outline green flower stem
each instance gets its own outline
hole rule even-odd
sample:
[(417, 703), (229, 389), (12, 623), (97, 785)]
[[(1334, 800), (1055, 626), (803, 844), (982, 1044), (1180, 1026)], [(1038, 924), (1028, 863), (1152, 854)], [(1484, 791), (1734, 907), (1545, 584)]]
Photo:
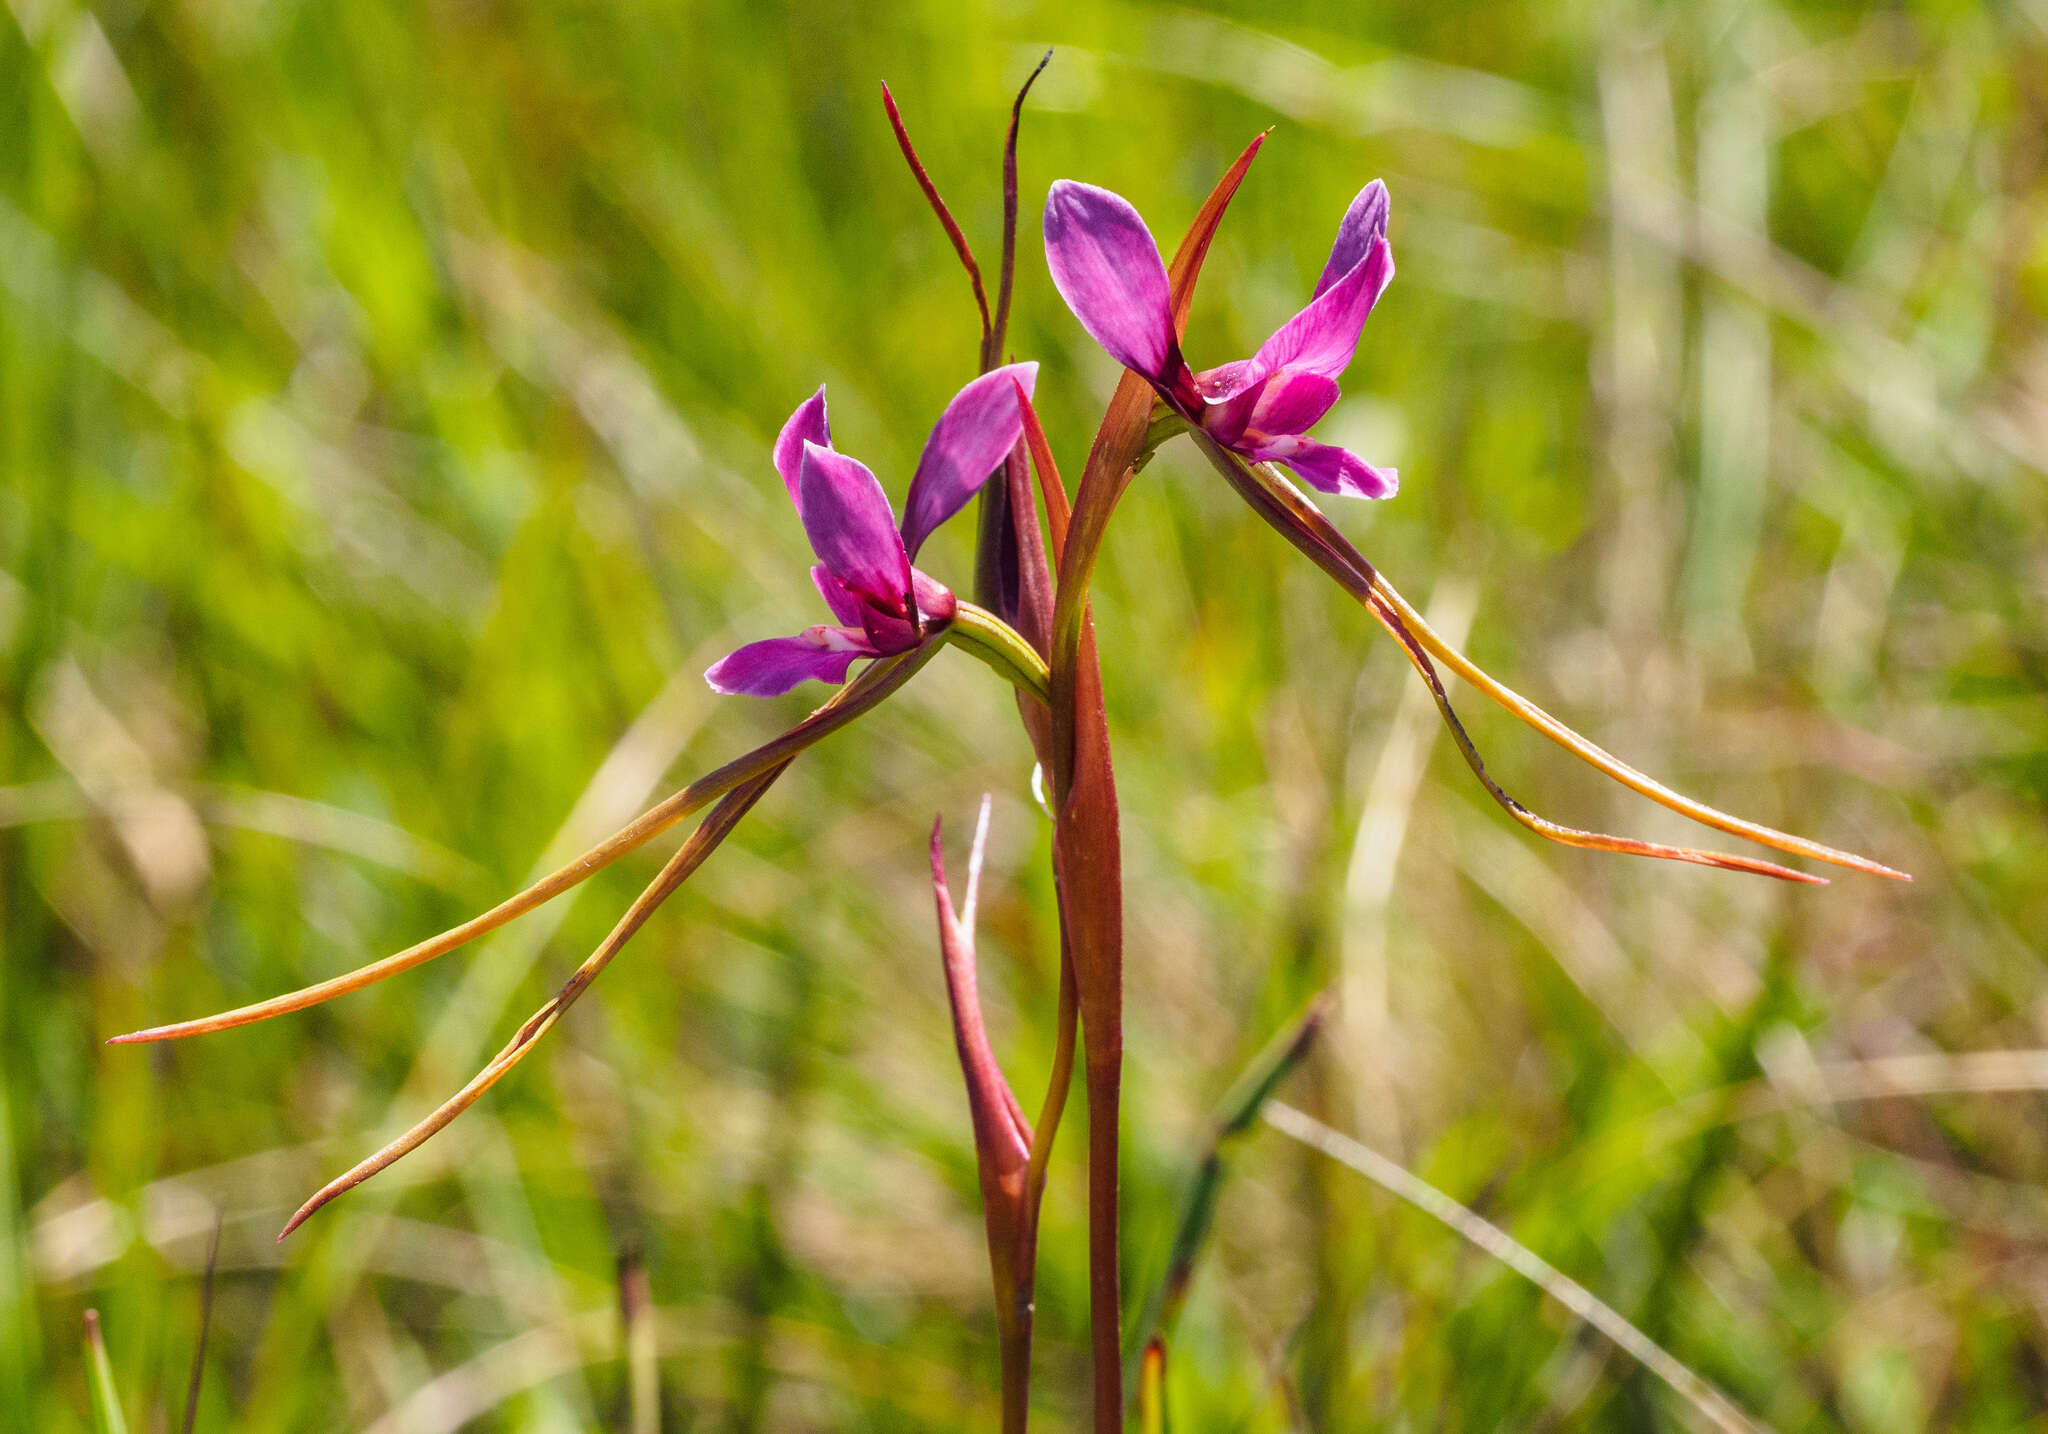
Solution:
[(1046, 703), (1050, 697), (1050, 673), (1045, 659), (1014, 629), (992, 613), (972, 603), (961, 601), (945, 637), (995, 670), (1022, 691)]

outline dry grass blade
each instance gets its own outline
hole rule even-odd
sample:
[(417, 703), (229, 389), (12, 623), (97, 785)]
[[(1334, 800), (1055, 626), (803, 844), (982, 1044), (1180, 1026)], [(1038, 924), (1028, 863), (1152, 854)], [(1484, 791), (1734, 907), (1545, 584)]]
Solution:
[(110, 1037), (108, 1044), (155, 1042), (220, 1031), (298, 1011), (358, 991), (464, 946), (553, 899), (638, 848), (704, 806), (790, 758), (872, 708), (904, 684), (934, 654), (939, 644), (928, 644), (901, 656), (881, 659), (802, 722), (766, 744), (712, 772), (653, 807), (611, 837), (485, 913), (393, 955), (302, 989), (218, 1014)]
[(1804, 884), (1826, 884), (1824, 879), (1763, 860), (1639, 840), (1573, 828), (1539, 816), (1499, 786), (1485, 769), (1484, 761), (1450, 703), (1447, 692), (1419, 640), (1408, 629), (1405, 615), (1379, 600), (1374, 586), (1378, 574), (1345, 543), (1341, 549), (1323, 540), (1276, 491), (1285, 482), (1274, 475), (1256, 471), (1199, 430), (1190, 429), (1191, 436), (1214, 465), (1258, 514), (1354, 595), (1392, 633), (1429, 688), (1444, 723), (1464, 760), (1496, 803), (1526, 829), (1549, 840), (1569, 846), (1708, 866)]
[(1277, 1100), (1266, 1104), (1262, 1118), (1275, 1129), (1361, 1175), (1438, 1221), (1533, 1283), (1659, 1378), (1725, 1434), (1760, 1434), (1767, 1428), (1744, 1413), (1722, 1392), (1675, 1357), (1610, 1306), (1495, 1225), (1394, 1162), (1315, 1119)]
[(929, 205), (940, 222), (969, 278), (979, 313), (984, 351), (991, 340), (993, 333), (991, 316), (981, 272), (966, 239), (940, 195), (918, 155), (903, 123), (897, 105), (887, 84), (881, 86), (885, 108), (900, 149)]
[(601, 945), (578, 968), (552, 998), (527, 1019), (497, 1055), (460, 1090), (421, 1121), (321, 1189), (295, 1212), (276, 1238), (281, 1241), (324, 1205), (392, 1165), (451, 1123), (516, 1066), (581, 995), (653, 913), (703, 862), (788, 765), (787, 760), (728, 793), (625, 913)]

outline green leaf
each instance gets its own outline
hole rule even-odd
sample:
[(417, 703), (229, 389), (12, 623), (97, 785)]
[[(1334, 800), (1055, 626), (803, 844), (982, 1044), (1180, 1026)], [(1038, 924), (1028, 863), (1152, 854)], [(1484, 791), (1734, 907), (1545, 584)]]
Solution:
[(84, 1319), (87, 1372), (90, 1387), (94, 1427), (98, 1434), (127, 1434), (127, 1424), (114, 1385), (113, 1376), (96, 1309), (87, 1309)]

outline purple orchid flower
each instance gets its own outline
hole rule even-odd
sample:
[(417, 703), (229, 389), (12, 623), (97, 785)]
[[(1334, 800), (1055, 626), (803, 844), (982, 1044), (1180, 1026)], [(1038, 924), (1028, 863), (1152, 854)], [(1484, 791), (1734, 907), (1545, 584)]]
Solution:
[(1046, 253), (1054, 283), (1084, 328), (1116, 359), (1149, 381), (1167, 404), (1222, 445), (1253, 461), (1280, 461), (1321, 492), (1382, 499), (1397, 491), (1396, 471), (1368, 464), (1348, 451), (1303, 436), (1339, 397), (1338, 377), (1352, 360), (1365, 320), (1395, 272), (1386, 235), (1390, 199), (1378, 179), (1361, 190), (1347, 210), (1310, 303), (1272, 335), (1252, 357), (1195, 374), (1183, 358), (1174, 323), (1168, 276), (1154, 239), (1133, 206), (1110, 190), (1062, 179), (1051, 187), (1044, 218)]
[(816, 625), (795, 636), (754, 642), (733, 652), (706, 671), (706, 680), (716, 692), (778, 697), (808, 679), (843, 684), (854, 660), (911, 651), (953, 620), (958, 606), (952, 591), (911, 564), (926, 537), (970, 500), (1022, 433), (1018, 391), (1032, 393), (1038, 364), (1029, 362), (998, 368), (971, 381), (949, 403), (928, 438), (909, 489), (900, 530), (881, 483), (865, 465), (832, 449), (823, 387), (797, 408), (774, 443), (773, 458), (819, 560), (811, 576), (837, 623)]

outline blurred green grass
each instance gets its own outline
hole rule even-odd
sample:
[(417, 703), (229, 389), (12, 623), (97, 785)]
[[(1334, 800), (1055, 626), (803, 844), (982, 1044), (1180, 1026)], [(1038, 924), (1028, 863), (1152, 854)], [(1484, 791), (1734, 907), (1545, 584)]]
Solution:
[[(1042, 1084), (1056, 981), (1046, 842), (1008, 700), (974, 665), (943, 656), (897, 703), (801, 762), (521, 1073), (421, 1152), (278, 1248), (269, 1237), (298, 1199), (462, 1080), (604, 931), (658, 858), (639, 859), (473, 950), (317, 1012), (164, 1050), (104, 1049), (106, 1034), (273, 994), (398, 948), (489, 902), (541, 860), (780, 727), (804, 704), (715, 701), (695, 673), (736, 642), (812, 621), (803, 541), (766, 459), (780, 420), (824, 380), (839, 440), (900, 492), (927, 427), (974, 361), (967, 288), (896, 155), (877, 99), (884, 78), (972, 241), (994, 257), (998, 146), (1011, 90), (1047, 44), (1058, 50), (1026, 113), (1016, 353), (1043, 361), (1039, 403), (1070, 477), (1115, 375), (1053, 296), (1032, 236), (1045, 184), (1063, 174), (1117, 187), (1170, 236), (1251, 132), (1278, 124), (1216, 244), (1189, 341), (1207, 362), (1245, 353), (1306, 294), (1342, 206), (1374, 174), (1391, 184), (1398, 274), (1325, 431), (1403, 469), (1401, 497), (1339, 518), (1399, 584), (1469, 630), (1475, 657), (1633, 761), (1711, 800), (1913, 870), (1908, 890), (1850, 878), (1816, 893), (1536, 847), (1484, 807), (1371, 626), (1177, 449), (1149, 469), (1116, 520), (1096, 599), (1125, 812), (1132, 1014), (1126, 1201), (1133, 1291), (1159, 1273), (1213, 1099), (1314, 990), (1333, 988), (1339, 1012), (1290, 1097), (1485, 1212), (1779, 1430), (2011, 1429), (2048, 1408), (2043, 1111), (2048, 822), (2048, 6), (1944, 4), (1042, 5), (109, 4), (9, 0), (0, 58), (0, 1428), (86, 1428), (78, 1316), (97, 1305), (132, 1418), (156, 1428), (181, 1399), (212, 1212), (226, 1219), (203, 1429), (620, 1428), (615, 1259), (643, 1251), (656, 1301), (668, 1427), (986, 1428), (996, 1367), (969, 1144), (922, 877), (922, 832), (996, 791), (983, 972), (1000, 1046), (1028, 1105)], [(1174, 1347), (1180, 1429), (1630, 1429), (1687, 1426), (1690, 1412), (1513, 1278), (1355, 1178), (1261, 1130), (1239, 1151)], [(1041, 1422), (1074, 1428), (1085, 1378), (1078, 1152), (1062, 1149), (1049, 1198), (1039, 1299)], [(1672, 824), (1466, 701), (1506, 786), (1557, 816), (1667, 838)], [(929, 566), (963, 581), (967, 534), (947, 532)]]

